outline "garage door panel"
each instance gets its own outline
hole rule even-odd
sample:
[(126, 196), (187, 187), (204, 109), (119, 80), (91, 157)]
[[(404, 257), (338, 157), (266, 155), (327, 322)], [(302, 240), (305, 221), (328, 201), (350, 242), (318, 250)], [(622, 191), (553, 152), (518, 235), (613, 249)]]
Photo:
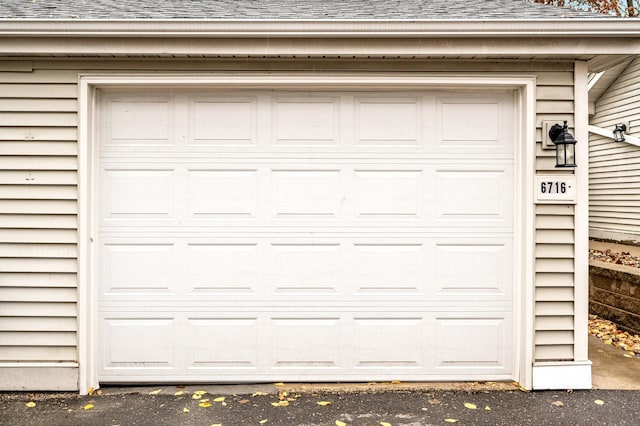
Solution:
[(187, 176), (188, 210), (186, 219), (199, 221), (240, 220), (249, 220), (254, 221), (258, 219), (258, 169), (246, 168), (248, 169), (186, 169)]
[[(290, 226), (312, 226), (333, 227), (354, 226), (435, 227), (450, 226), (482, 229), (486, 226), (511, 228), (513, 223), (513, 166), (510, 161), (482, 167), (471, 164), (458, 164), (455, 168), (431, 162), (418, 163), (414, 160), (398, 161), (392, 168), (378, 165), (344, 164), (329, 160), (315, 161), (313, 166), (299, 167), (284, 164), (269, 167), (258, 163), (241, 163), (213, 165), (182, 165), (173, 158), (171, 168), (153, 163), (132, 162), (123, 167), (103, 166), (102, 225), (106, 227), (131, 226), (142, 229), (160, 224), (190, 226), (256, 226), (267, 227)], [(181, 163), (193, 161), (184, 159)]]
[(174, 354), (175, 334), (175, 322), (173, 318), (165, 317), (107, 318), (103, 320), (102, 336), (104, 334), (106, 350), (102, 352), (104, 370), (122, 369), (149, 370), (176, 370)]
[(265, 288), (267, 292), (266, 297), (315, 298), (322, 296), (348, 296), (344, 293), (343, 274), (347, 265), (345, 257), (345, 249), (343, 244), (327, 242), (322, 243), (302, 242), (300, 243), (271, 243), (267, 245), (265, 256), (265, 262), (270, 268), (266, 276)]
[(355, 189), (354, 193), (356, 210), (355, 214), (358, 219), (369, 220), (416, 220), (425, 219), (424, 205), (422, 201), (424, 194), (423, 187), (424, 175), (422, 170), (377, 170), (355, 169)]
[(341, 201), (342, 197), (341, 172), (339, 168), (321, 170), (287, 169), (274, 169), (270, 171), (272, 178), (272, 184), (271, 193), (265, 195), (262, 199), (272, 201), (272, 218), (278, 221), (287, 220), (293, 221), (310, 220), (330, 220), (335, 221), (341, 219)]
[(350, 264), (354, 265), (353, 278), (355, 285), (355, 298), (366, 297), (387, 297), (391, 296), (408, 297), (417, 297), (424, 299), (428, 292), (425, 286), (429, 282), (425, 280), (427, 267), (430, 262), (427, 253), (428, 248), (425, 243), (371, 242), (354, 242), (353, 247), (354, 257)]
[(197, 149), (201, 147), (238, 147), (257, 146), (257, 98), (240, 96), (229, 97), (198, 97), (190, 99), (189, 106), (189, 144), (193, 148)]
[(489, 221), (511, 226), (512, 221), (513, 189), (509, 184), (512, 180), (512, 173), (511, 168), (489, 170), (485, 169), (474, 169), (470, 166), (467, 170), (461, 169), (453, 170), (441, 169), (436, 171), (437, 179), (437, 203), (438, 209), (437, 216), (439, 221), (451, 221), (473, 223)]
[(324, 147), (338, 147), (340, 143), (340, 102), (339, 98), (314, 97), (276, 97), (272, 102), (272, 143), (276, 146), (288, 146), (295, 147), (299, 146)]
[(187, 370), (197, 375), (199, 370), (232, 370), (255, 371), (260, 368), (258, 351), (260, 347), (258, 317), (248, 315), (244, 317), (189, 317), (186, 322), (187, 330), (185, 334), (189, 336), (188, 346), (184, 347), (187, 358)]
[(483, 151), (509, 153), (513, 153), (513, 99), (508, 95), (499, 96), (467, 94), (463, 97), (456, 95), (437, 95), (435, 101), (435, 112), (437, 124), (436, 143), (438, 150), (452, 152), (464, 151), (477, 153)]
[(101, 264), (105, 266), (101, 269), (102, 273), (101, 277), (102, 293), (107, 296), (121, 297), (126, 298), (136, 295), (142, 297), (166, 297), (175, 293), (175, 286), (176, 282), (174, 264), (177, 253), (175, 244), (150, 242), (143, 244), (105, 244), (102, 251)]
[(102, 190), (103, 220), (130, 220), (141, 221), (172, 220), (177, 216), (174, 207), (174, 193), (176, 173), (174, 169), (112, 169), (106, 168), (101, 176), (105, 191)]
[(440, 314), (435, 317), (437, 346), (436, 353), (436, 370), (454, 372), (458, 374), (490, 372), (496, 374), (509, 372), (511, 368), (511, 360), (508, 349), (511, 345), (511, 326), (510, 315), (500, 314), (484, 314), (474, 318), (469, 314), (464, 314), (458, 317), (453, 317), (449, 314)]
[(117, 99), (110, 99), (106, 103), (107, 107), (102, 110), (106, 113), (103, 130), (105, 134), (102, 140), (107, 147), (112, 146), (126, 147), (163, 145), (168, 146), (175, 144), (174, 131), (174, 124), (175, 106), (173, 98), (163, 96), (155, 97), (135, 98), (124, 96)]
[(393, 370), (397, 371), (412, 370), (424, 370), (428, 368), (429, 357), (425, 356), (425, 342), (429, 340), (427, 324), (423, 315), (410, 315), (398, 316), (394, 314), (385, 313), (384, 315), (355, 315), (353, 327), (354, 340), (352, 349), (354, 366), (355, 370)]
[(103, 239), (101, 265), (102, 297), (104, 301), (127, 300), (161, 300), (213, 302), (233, 300), (240, 302), (268, 301), (345, 301), (369, 303), (381, 300), (461, 303), (471, 296), (474, 302), (512, 301), (513, 266), (510, 260), (513, 247), (511, 237), (495, 238), (495, 234), (451, 233), (435, 236), (396, 237), (329, 234), (320, 233), (312, 239), (301, 237), (280, 238), (248, 235), (241, 238), (180, 236), (155, 238), (131, 235)]
[(184, 250), (184, 258), (187, 266), (182, 272), (183, 282), (176, 283), (181, 290), (177, 296), (202, 298), (207, 297), (215, 298), (222, 297), (254, 297), (258, 295), (258, 275), (259, 271), (258, 258), (258, 243), (250, 243), (230, 242), (209, 244), (201, 243), (186, 243), (182, 246)]
[[(277, 370), (293, 370), (304, 371), (311, 369), (317, 371), (332, 371), (340, 369), (345, 370), (345, 365), (342, 354), (343, 342), (342, 336), (345, 325), (340, 316), (335, 316), (304, 314), (305, 315), (276, 316), (270, 317), (269, 333), (272, 340), (270, 359), (270, 368)], [(300, 342), (306, 342), (310, 345), (301, 351)]]
[(510, 240), (496, 240), (498, 239), (474, 241), (468, 240), (439, 240), (435, 246), (435, 257), (434, 261), (436, 282), (436, 296), (444, 298), (458, 297), (472, 295), (476, 297), (501, 297), (508, 300), (512, 294), (512, 267), (511, 262), (512, 244)]
[(355, 97), (355, 128), (357, 129), (356, 142), (356, 147), (386, 147), (390, 148), (405, 147), (422, 148), (422, 98), (410, 99), (404, 98), (387, 98)]

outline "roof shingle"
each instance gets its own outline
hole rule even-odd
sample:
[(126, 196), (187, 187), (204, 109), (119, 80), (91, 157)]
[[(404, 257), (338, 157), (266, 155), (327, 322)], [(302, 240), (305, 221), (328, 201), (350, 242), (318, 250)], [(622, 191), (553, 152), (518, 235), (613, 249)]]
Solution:
[(526, 0), (314, 0), (27, 0), (1, 0), (0, 5), (0, 19), (30, 19), (61, 20), (72, 19), (105, 20), (155, 19), (162, 20), (432, 20), (441, 19), (464, 20), (535, 19), (533, 20), (605, 18), (609, 16), (532, 3)]

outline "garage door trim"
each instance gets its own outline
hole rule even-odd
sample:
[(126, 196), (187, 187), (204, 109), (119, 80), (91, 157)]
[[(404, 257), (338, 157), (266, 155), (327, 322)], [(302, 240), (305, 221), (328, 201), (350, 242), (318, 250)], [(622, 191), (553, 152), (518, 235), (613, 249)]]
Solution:
[(515, 379), (528, 389), (531, 383), (533, 350), (533, 318), (534, 222), (532, 183), (535, 159), (535, 76), (521, 74), (511, 75), (466, 74), (462, 75), (388, 73), (384, 74), (350, 74), (330, 73), (319, 75), (300, 73), (264, 73), (228, 74), (203, 75), (97, 74), (81, 75), (79, 83), (80, 122), (79, 145), (79, 240), (78, 343), (80, 371), (80, 391), (85, 394), (89, 388), (99, 386), (97, 371), (98, 359), (97, 340), (98, 328), (97, 307), (98, 293), (95, 288), (97, 281), (97, 238), (96, 179), (98, 155), (96, 139), (99, 89), (109, 87), (132, 88), (184, 88), (301, 89), (305, 90), (332, 89), (393, 89), (397, 90), (441, 88), (470, 89), (514, 89), (516, 94), (515, 105), (515, 201), (514, 246), (521, 248), (514, 255), (514, 283), (514, 312), (520, 313), (513, 319), (515, 359), (514, 370)]

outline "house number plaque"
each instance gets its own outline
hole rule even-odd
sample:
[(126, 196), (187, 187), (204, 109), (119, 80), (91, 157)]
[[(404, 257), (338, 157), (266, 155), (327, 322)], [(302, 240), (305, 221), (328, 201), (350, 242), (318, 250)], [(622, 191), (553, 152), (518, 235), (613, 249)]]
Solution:
[(574, 204), (576, 201), (576, 175), (536, 175), (535, 179), (536, 189), (536, 203), (545, 204)]

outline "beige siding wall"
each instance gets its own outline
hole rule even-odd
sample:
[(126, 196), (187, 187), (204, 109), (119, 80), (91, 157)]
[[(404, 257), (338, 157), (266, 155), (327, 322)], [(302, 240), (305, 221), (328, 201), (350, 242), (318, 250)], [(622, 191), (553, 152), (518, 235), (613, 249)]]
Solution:
[[(590, 232), (593, 237), (623, 240), (632, 240), (640, 242), (640, 171), (640, 148), (626, 143), (616, 143), (611, 139), (592, 134), (589, 141), (590, 171)], [(625, 123), (629, 126), (628, 133), (636, 137), (640, 137), (640, 59), (635, 59), (596, 103), (596, 112), (591, 121), (592, 125), (612, 130), (616, 123)]]
[[(536, 168), (539, 173), (556, 173), (553, 151), (541, 150), (541, 120), (567, 120), (573, 126), (573, 62), (436, 62), (432, 63), (377, 61), (295, 61), (269, 62), (265, 61), (159, 60), (134, 61), (126, 60), (89, 60), (77, 61), (49, 59), (21, 63), (21, 72), (0, 61), (0, 202), (0, 362), (23, 361), (77, 361), (77, 224), (77, 80), (79, 71), (98, 71), (299, 70), (310, 69), (378, 71), (488, 72), (536, 74), (538, 79), (536, 129), (537, 151)], [(573, 359), (574, 207), (560, 206), (536, 206), (535, 331), (535, 360), (569, 360)]]

